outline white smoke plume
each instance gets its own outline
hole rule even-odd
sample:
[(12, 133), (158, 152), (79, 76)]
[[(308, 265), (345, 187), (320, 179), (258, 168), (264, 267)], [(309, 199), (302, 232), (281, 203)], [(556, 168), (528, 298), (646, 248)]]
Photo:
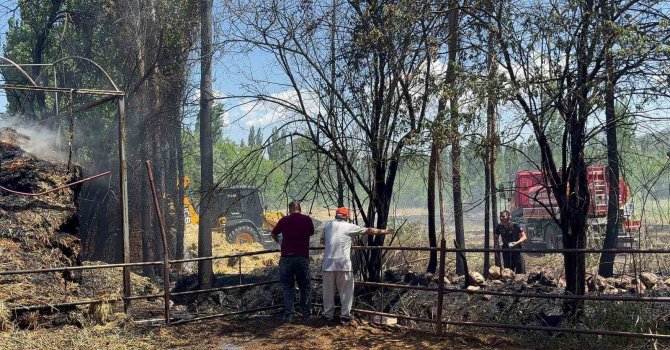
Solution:
[(61, 136), (59, 132), (35, 123), (30, 124), (22, 121), (18, 117), (6, 115), (0, 115), (0, 132), (5, 128), (12, 128), (20, 135), (26, 136), (24, 137), (17, 137), (14, 141), (25, 151), (44, 159), (55, 160), (67, 160), (67, 140)]

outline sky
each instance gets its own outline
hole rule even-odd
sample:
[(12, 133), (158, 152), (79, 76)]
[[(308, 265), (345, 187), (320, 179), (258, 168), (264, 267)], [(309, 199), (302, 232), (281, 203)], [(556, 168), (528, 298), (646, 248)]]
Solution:
[[(284, 77), (279, 74), (273, 66), (274, 58), (264, 52), (253, 51), (246, 54), (228, 55), (216, 55), (213, 67), (213, 88), (216, 94), (223, 97), (227, 97), (244, 94), (244, 90), (241, 85), (249, 82), (248, 76), (275, 81), (283, 81)], [(249, 103), (242, 99), (223, 99), (216, 102), (223, 103), (226, 110), (224, 117), (224, 135), (236, 141), (246, 140), (251, 127), (262, 129), (264, 137), (268, 137), (272, 129), (280, 119), (280, 114), (278, 110), (269, 106)], [(285, 91), (269, 88), (274, 93), (285, 93)], [(197, 84), (199, 77), (199, 73), (195, 73), (194, 80)]]

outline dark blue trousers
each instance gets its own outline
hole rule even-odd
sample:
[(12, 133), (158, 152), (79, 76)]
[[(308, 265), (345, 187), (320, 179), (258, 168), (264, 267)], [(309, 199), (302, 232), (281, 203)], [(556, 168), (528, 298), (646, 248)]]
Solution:
[(296, 281), (300, 292), (300, 305), (302, 313), (306, 317), (311, 316), (311, 297), (310, 282), (309, 259), (301, 256), (282, 256), (279, 263), (280, 277), (280, 281), (283, 289), (284, 309), (284, 319), (292, 319), (294, 312), (294, 288)]

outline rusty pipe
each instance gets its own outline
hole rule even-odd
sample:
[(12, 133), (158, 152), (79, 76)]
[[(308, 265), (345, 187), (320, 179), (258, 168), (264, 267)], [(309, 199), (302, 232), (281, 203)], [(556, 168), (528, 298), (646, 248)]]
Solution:
[(152, 193), (153, 201), (161, 232), (163, 251), (163, 277), (164, 299), (164, 313), (166, 325), (170, 325), (170, 306), (169, 273), (170, 269), (169, 258), (169, 253), (167, 241), (165, 225), (159, 203), (153, 175), (151, 160), (146, 160), (147, 173)]
[(152, 262), (147, 262), (125, 263), (114, 264), (94, 265), (79, 266), (61, 267), (54, 268), (36, 269), (16, 270), (12, 270), (0, 271), (0, 276), (7, 275), (17, 275), (24, 274), (43, 273), (60, 272), (69, 271), (88, 270), (99, 269), (112, 268), (123, 267), (121, 268), (130, 267), (146, 266), (155, 265), (161, 265), (165, 262), (159, 261)]
[[(130, 263), (130, 227), (129, 216), (127, 163), (126, 152), (126, 136), (127, 138), (126, 122), (127, 116), (125, 106), (125, 94), (121, 92), (121, 96), (117, 98), (118, 134), (119, 174), (119, 197), (121, 226), (123, 249), (123, 263)], [(129, 297), (131, 294), (130, 269), (127, 267), (123, 267), (123, 289), (124, 297)], [(124, 300), (124, 312), (129, 316), (131, 309), (131, 304), (129, 300)]]
[(191, 291), (177, 292), (170, 294), (173, 296), (178, 296), (198, 294), (208, 293), (218, 291), (231, 290), (248, 288), (252, 287), (272, 284), (276, 284), (280, 282), (279, 280), (272, 280), (268, 281), (253, 283), (238, 285), (227, 286), (223, 287), (219, 287), (204, 289), (200, 289)]
[(12, 190), (2, 186), (0, 186), (0, 189), (5, 191), (16, 195), (29, 196), (41, 196), (69, 187), (103, 176), (109, 175), (111, 172), (109, 171), (92, 176), (91, 176), (81, 180), (59, 186), (42, 192), (36, 193), (31, 193), (23, 192)]

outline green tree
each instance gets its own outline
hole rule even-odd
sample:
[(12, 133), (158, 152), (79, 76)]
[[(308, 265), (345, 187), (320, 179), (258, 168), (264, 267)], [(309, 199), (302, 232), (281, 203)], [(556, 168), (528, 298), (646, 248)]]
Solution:
[(247, 146), (252, 147), (252, 148), (256, 146), (256, 136), (255, 127), (252, 125), (249, 130), (248, 136), (247, 139)]
[(262, 130), (260, 127), (256, 129), (256, 134), (254, 140), (254, 146), (257, 148), (261, 148), (263, 145), (263, 135)]
[(215, 144), (222, 140), (223, 140), (223, 134), (225, 121), (224, 116), (225, 112), (225, 108), (223, 104), (218, 103), (214, 103), (212, 109), (212, 135), (213, 143)]

